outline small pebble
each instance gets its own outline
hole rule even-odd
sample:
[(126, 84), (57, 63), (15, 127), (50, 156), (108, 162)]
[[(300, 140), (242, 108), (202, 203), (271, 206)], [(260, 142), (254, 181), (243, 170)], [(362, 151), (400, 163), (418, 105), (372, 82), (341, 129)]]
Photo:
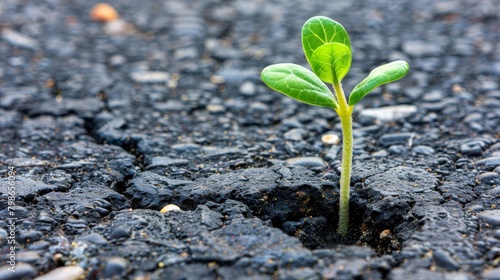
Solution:
[(160, 210), (160, 213), (164, 213), (163, 214), (170, 211), (182, 211), (179, 206), (173, 204), (169, 204), (167, 205)]
[(86, 235), (76, 238), (76, 241), (87, 241), (93, 243), (97, 245), (104, 245), (108, 243), (108, 241), (101, 235), (97, 233), (93, 233)]
[(299, 128), (293, 128), (295, 129), (290, 129), (290, 130), (284, 133), (284, 138), (287, 140), (296, 141), (300, 141), (304, 139), (307, 135), (308, 134), (306, 130)]
[(0, 228), (0, 242), (4, 240), (8, 237), (8, 233), (4, 228)]
[(104, 269), (103, 276), (108, 279), (112, 278), (114, 276), (119, 276), (123, 274), (128, 266), (128, 262), (126, 259), (119, 257), (112, 257), (106, 261), (106, 264)]
[(408, 40), (403, 43), (402, 48), (404, 53), (414, 57), (437, 56), (439, 56), (443, 50), (437, 43), (431, 41), (417, 40)]
[(2, 38), (11, 44), (18, 47), (27, 49), (31, 49), (33, 50), (38, 48), (38, 43), (39, 42), (34, 39), (16, 31), (12, 29), (6, 28), (5, 28), (1, 30), (1, 32)]
[(338, 135), (334, 134), (326, 134), (321, 137), (321, 140), (324, 145), (338, 145), (340, 142), (340, 138)]
[(497, 239), (500, 239), (500, 229), (497, 229), (494, 233), (494, 237)]
[(32, 230), (25, 232), (21, 232), (18, 237), (19, 242), (23, 244), (26, 243), (33, 243), (41, 239), (43, 236), (42, 232), (33, 230)]
[(240, 93), (246, 96), (251, 96), (255, 95), (256, 91), (256, 87), (254, 83), (249, 81), (245, 81), (247, 82), (242, 83), (240, 87), (239, 88)]
[(500, 184), (500, 174), (499, 174), (495, 172), (485, 172), (476, 177), (476, 181), (477, 179), (480, 183), (488, 185), (496, 185)]
[(227, 110), (226, 109), (223, 105), (217, 104), (208, 104), (206, 107), (206, 108), (208, 112), (217, 114), (218, 113), (223, 113)]
[(460, 152), (463, 154), (471, 156), (481, 156), (486, 145), (483, 141), (477, 140), (468, 140), (463, 143), (460, 147)]
[(110, 237), (112, 239), (119, 239), (124, 238), (126, 239), (130, 237), (130, 228), (122, 226), (118, 226), (111, 232)]
[(398, 120), (403, 119), (417, 112), (417, 107), (412, 105), (397, 105), (395, 106), (390, 106), (377, 108), (363, 109), (360, 113), (361, 116), (366, 117), (372, 117), (385, 122), (397, 121)]
[(62, 267), (56, 268), (50, 271), (46, 274), (35, 278), (35, 280), (75, 280), (82, 279), (82, 278), (84, 274), (84, 270), (82, 267), (78, 266), (64, 266), (66, 267)]
[(432, 147), (421, 145), (417, 145), (419, 146), (414, 146), (411, 150), (417, 154), (429, 155), (433, 155), (435, 152), (435, 151)]
[(90, 13), (90, 17), (93, 21), (104, 22), (108, 22), (116, 20), (119, 16), (117, 11), (110, 5), (106, 3), (98, 3), (91, 9)]
[(471, 211), (477, 212), (481, 212), (485, 210), (483, 206), (481, 205), (472, 205), (470, 208)]
[(196, 151), (201, 149), (201, 146), (197, 144), (191, 143), (182, 143), (178, 144), (175, 144), (171, 146), (171, 149), (175, 150), (179, 152), (191, 152)]
[(388, 150), (381, 150), (377, 151), (371, 154), (372, 157), (382, 158), (385, 157), (386, 157), (390, 154), (386, 151)]
[(495, 196), (499, 196), (500, 194), (500, 186), (498, 187), (496, 187), (491, 190), (490, 191), (491, 194)]
[(126, 61), (127, 60), (125, 56), (121, 55), (114, 55), (110, 57), (109, 60), (110, 65), (115, 67), (123, 65)]
[(130, 73), (130, 76), (133, 81), (139, 83), (163, 83), (161, 82), (167, 83), (169, 79), (169, 75), (167, 72), (159, 71), (137, 71)]
[(380, 137), (379, 142), (381, 145), (388, 146), (396, 144), (407, 144), (409, 140), (415, 137), (415, 133), (403, 132), (405, 133), (389, 133), (385, 134)]
[(324, 159), (328, 161), (332, 161), (336, 159), (338, 155), (341, 148), (340, 146), (332, 146), (328, 151), (326, 155), (325, 153)]
[(500, 156), (496, 156), (494, 157), (490, 157), (480, 160), (476, 162), (476, 165), (483, 167), (483, 166), (487, 169), (493, 169), (499, 166), (500, 166)]
[(17, 262), (16, 265), (15, 271), (15, 275), (9, 269), (11, 266), (8, 264), (0, 267), (0, 279), (5, 280), (27, 279), (31, 279), (37, 275), (37, 271), (36, 270), (32, 265), (25, 263), (21, 262)]
[(47, 241), (41, 240), (42, 241), (38, 241), (32, 244), (27, 248), (30, 250), (42, 250), (46, 251), (51, 245), (51, 243)]
[(500, 227), (500, 210), (487, 210), (478, 214), (479, 218), (484, 222), (489, 224), (493, 227)]
[(22, 251), (18, 253), (17, 256), (16, 260), (21, 262), (33, 264), (37, 264), (35, 263), (42, 257), (37, 252), (31, 251)]
[(286, 161), (287, 164), (293, 166), (313, 167), (323, 167), (327, 165), (325, 161), (322, 158), (318, 157), (300, 157), (296, 158), (291, 158), (287, 160)]
[(481, 273), (481, 278), (479, 279), (486, 280), (500, 280), (500, 268), (493, 268), (495, 269), (490, 269), (486, 270)]
[(150, 169), (158, 167), (162, 167), (175, 166), (184, 165), (189, 163), (189, 161), (185, 159), (175, 159), (167, 157), (157, 156), (158, 157), (154, 157), (149, 160), (146, 160), (147, 164), (146, 169)]
[(440, 267), (444, 268), (449, 271), (455, 271), (460, 269), (460, 265), (451, 257), (449, 253), (443, 250), (439, 249), (438, 249), (433, 252), (433, 259), (436, 264)]
[(423, 95), (423, 100), (429, 102), (436, 102), (441, 100), (444, 98), (444, 94), (442, 91), (438, 90), (433, 90)]

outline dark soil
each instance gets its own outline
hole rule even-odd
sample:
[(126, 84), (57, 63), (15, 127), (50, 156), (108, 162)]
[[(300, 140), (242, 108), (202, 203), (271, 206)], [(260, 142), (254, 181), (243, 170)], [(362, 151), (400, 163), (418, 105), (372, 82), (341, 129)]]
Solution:
[[(109, 23), (92, 22), (88, 14), (97, 1), (70, 0), (8, 1), (0, 2), (0, 184), (0, 279), (276, 279), (500, 279), (500, 116), (500, 6), (495, 0), (399, 1), (305, 1), (209, 0), (155, 1), (114, 0), (109, 2), (120, 13), (120, 21)], [(354, 122), (355, 143), (349, 235), (344, 239), (337, 235), (341, 144), (322, 143), (322, 135), (341, 135), (339, 120), (333, 110), (304, 105), (270, 90), (260, 80), (260, 70), (271, 63), (290, 62), (306, 65), (300, 41), (301, 25), (313, 15), (329, 16), (345, 25), (353, 46), (352, 69), (343, 82), (347, 93), (377, 65), (403, 58), (411, 65), (406, 78), (376, 90), (355, 107)], [(159, 212), (167, 204), (179, 205), (180, 211)]]

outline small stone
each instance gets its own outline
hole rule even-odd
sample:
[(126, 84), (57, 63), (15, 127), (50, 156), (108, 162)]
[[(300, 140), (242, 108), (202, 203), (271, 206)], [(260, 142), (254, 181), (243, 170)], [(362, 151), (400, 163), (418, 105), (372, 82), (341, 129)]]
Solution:
[(100, 234), (96, 233), (92, 233), (90, 234), (78, 237), (74, 240), (79, 241), (87, 241), (94, 244), (99, 245), (103, 245), (108, 244), (108, 241)]
[(38, 43), (39, 42), (34, 39), (9, 28), (5, 28), (1, 30), (2, 36), (2, 38), (14, 46), (21, 48), (29, 49), (34, 50), (38, 48)]
[(292, 166), (314, 167), (323, 167), (327, 165), (327, 164), (322, 158), (318, 157), (300, 157), (296, 158), (291, 158), (287, 160), (286, 159), (286, 163)]
[(189, 152), (196, 151), (201, 149), (201, 146), (197, 144), (191, 143), (181, 143), (179, 144), (175, 144), (171, 146), (172, 149), (181, 152)]
[(486, 145), (487, 144), (483, 141), (474, 139), (470, 139), (465, 141), (461, 144), (460, 149), (461, 153), (466, 155), (473, 156), (481, 156), (483, 153), (483, 149), (485, 149)]
[(163, 167), (174, 166), (185, 165), (189, 163), (190, 162), (186, 159), (175, 159), (167, 157), (157, 156), (159, 157), (154, 157), (147, 161), (146, 169), (150, 169), (158, 167)]
[(477, 212), (481, 212), (485, 210), (483, 206), (481, 205), (472, 205), (470, 208), (471, 211)]
[(339, 147), (341, 146), (332, 146), (325, 155), (324, 158), (328, 161), (332, 161), (336, 159), (341, 148)]
[(326, 134), (321, 137), (321, 140), (324, 145), (338, 145), (340, 142), (340, 138), (338, 135), (331, 133), (333, 134)]
[(411, 139), (415, 137), (415, 133), (412, 133), (407, 132), (403, 133), (390, 133), (382, 135), (380, 139), (379, 138), (379, 143), (384, 146), (388, 146), (396, 144), (405, 144)]
[(34, 264), (39, 260), (41, 256), (37, 252), (31, 251), (22, 251), (17, 254), (17, 261), (22, 262), (33, 264)]
[(417, 145), (419, 146), (414, 146), (411, 150), (417, 154), (430, 155), (431, 155), (435, 153), (435, 151), (432, 147), (421, 145)]
[(433, 252), (433, 259), (436, 264), (440, 267), (444, 268), (449, 271), (455, 271), (460, 269), (460, 265), (449, 255), (449, 253), (443, 250), (439, 249), (438, 249)]
[(90, 17), (93, 21), (104, 22), (108, 22), (116, 20), (119, 16), (117, 11), (110, 5), (106, 3), (98, 3), (91, 9), (90, 13)]
[(252, 112), (264, 112), (269, 111), (269, 106), (261, 102), (252, 102), (249, 107), (249, 110)]
[(207, 111), (211, 113), (223, 113), (227, 110), (226, 109), (223, 105), (217, 104), (208, 104), (206, 107)]
[(4, 228), (0, 228), (0, 243), (8, 237), (8, 233)]
[(108, 35), (124, 35), (133, 33), (135, 31), (134, 26), (124, 20), (120, 19), (119, 19), (111, 21), (108, 22), (107, 21), (103, 27), (103, 32)]
[(297, 120), (298, 119), (292, 118), (294, 119), (286, 119), (281, 122), (281, 126), (284, 126), (282, 127), (290, 129), (295, 128), (303, 128), (303, 127), (302, 123)]
[(130, 73), (130, 76), (133, 81), (139, 83), (167, 83), (169, 79), (169, 75), (167, 72), (159, 71), (137, 71)]
[(490, 157), (480, 160), (475, 163), (477, 167), (483, 167), (488, 170), (491, 170), (497, 167), (498, 166), (500, 166), (500, 156), (496, 156), (494, 157)]
[(484, 280), (500, 280), (500, 268), (493, 268), (495, 269), (490, 269), (486, 270), (481, 273), (481, 279)]
[(173, 204), (169, 204), (167, 205), (161, 209), (160, 213), (164, 213), (163, 214), (170, 211), (182, 211), (179, 206)]
[(439, 90), (434, 90), (424, 94), (422, 98), (423, 98), (424, 101), (431, 102), (436, 102), (442, 100), (444, 97), (445, 96), (443, 92)]
[(388, 148), (388, 152), (391, 154), (402, 154), (406, 152), (407, 152), (408, 149), (404, 146), (400, 145), (392, 145)]
[(404, 94), (410, 98), (415, 99), (419, 99), (423, 93), (423, 89), (420, 87), (409, 87), (411, 88), (407, 88), (404, 92)]
[(76, 280), (81, 279), (84, 275), (84, 270), (82, 267), (78, 266), (66, 266), (64, 267), (60, 267), (52, 270), (46, 274), (42, 276), (35, 278), (35, 280)]
[(500, 186), (498, 187), (496, 187), (491, 190), (490, 191), (491, 194), (495, 196), (499, 196), (500, 194)]
[(182, 48), (175, 50), (174, 55), (175, 60), (178, 61), (176, 60), (183, 61), (181, 60), (197, 59), (195, 58), (199, 57), (199, 53), (197, 49), (194, 47), (188, 47), (186, 48)]
[(476, 178), (480, 183), (488, 185), (499, 185), (500, 183), (500, 174), (499, 174), (495, 172), (485, 172), (476, 177)]
[(500, 229), (497, 229), (494, 233), (494, 237), (497, 239), (500, 239)]
[(233, 84), (237, 84), (239, 85), (245, 82), (245, 81), (255, 79), (255, 78), (260, 76), (259, 72), (255, 69), (243, 69), (232, 67), (225, 67), (216, 72), (216, 76), (222, 78), (221, 80), (226, 83)]
[(8, 269), (12, 266), (9, 265), (5, 265), (1, 267), (0, 268), (0, 279), (3, 280), (8, 280), (27, 279), (31, 279), (37, 275), (37, 272), (35, 268), (31, 265), (26, 263), (21, 262), (17, 262), (16, 265), (15, 269), (15, 273), (14, 273)]
[(290, 130), (284, 133), (284, 138), (287, 140), (295, 141), (299, 141), (303, 140), (305, 136), (307, 136), (308, 132), (304, 129), (298, 128), (293, 128), (295, 129), (290, 129)]
[(42, 232), (33, 230), (32, 230), (25, 232), (21, 232), (18, 237), (19, 242), (23, 244), (26, 243), (33, 243), (40, 240), (43, 236)]
[(51, 245), (52, 244), (48, 241), (40, 240), (42, 241), (38, 241), (32, 244), (28, 247), (29, 250), (38, 251), (47, 251)]
[(123, 239), (121, 238), (128, 239), (130, 236), (130, 228), (123, 226), (118, 226), (111, 232), (110, 237), (112, 239)]
[(390, 230), (388, 229), (384, 230), (379, 234), (379, 239), (381, 240), (385, 240), (389, 239), (392, 235)]
[(466, 116), (463, 121), (466, 123), (475, 122), (482, 120), (484, 117), (483, 118), (482, 114), (475, 112), (476, 113), (472, 113)]
[(479, 218), (484, 222), (489, 224), (493, 227), (500, 227), (500, 210), (487, 210), (478, 214)]
[(381, 121), (388, 122), (394, 121), (398, 120), (403, 119), (417, 112), (417, 107), (412, 105), (397, 105), (395, 106), (391, 106), (376, 108), (365, 109), (360, 112), (361, 117), (370, 117), (375, 118)]
[(154, 106), (155, 109), (161, 112), (179, 112), (183, 111), (187, 109), (186, 105), (181, 101), (175, 100), (168, 100), (167, 102), (163, 102), (155, 103)]
[(126, 61), (127, 60), (125, 56), (121, 55), (114, 55), (110, 57), (109, 60), (110, 65), (115, 67), (123, 65)]
[(103, 273), (104, 274), (103, 276), (108, 279), (113, 278), (113, 276), (121, 276), (126, 270), (128, 266), (128, 262), (126, 259), (119, 257), (112, 257), (106, 261), (106, 265), (105, 265)]
[(436, 43), (430, 41), (416, 40), (408, 40), (403, 43), (402, 48), (404, 52), (405, 53), (411, 56), (417, 57), (430, 56), (439, 56), (442, 52), (443, 49)]
[(387, 150), (380, 150), (378, 151), (377, 151), (371, 154), (372, 157), (383, 158), (383, 157), (387, 157), (389, 154)]
[(255, 95), (256, 91), (256, 87), (254, 83), (249, 81), (245, 81), (244, 84), (243, 82), (239, 88), (240, 93), (246, 96), (251, 96)]

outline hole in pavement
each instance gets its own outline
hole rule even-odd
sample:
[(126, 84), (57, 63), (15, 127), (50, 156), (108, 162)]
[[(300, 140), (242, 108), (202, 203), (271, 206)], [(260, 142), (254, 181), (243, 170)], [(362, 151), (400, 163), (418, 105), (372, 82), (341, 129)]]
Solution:
[[(318, 249), (333, 248), (339, 245), (356, 245), (372, 247), (378, 255), (389, 254), (400, 249), (402, 241), (415, 230), (417, 226), (412, 216), (406, 213), (412, 207), (406, 204), (406, 208), (392, 202), (388, 200), (387, 205), (381, 204), (374, 205), (365, 198), (356, 193), (355, 187), (351, 190), (349, 232), (345, 239), (336, 233), (338, 222), (338, 187), (324, 188), (319, 192), (309, 186), (305, 186), (296, 191), (303, 200), (293, 200), (291, 194), (284, 192), (278, 192), (268, 201), (273, 201), (261, 213), (260, 218), (269, 218), (273, 222), (273, 226), (279, 228), (289, 235), (297, 238), (309, 249)], [(277, 209), (289, 209), (291, 212), (278, 214), (271, 212)], [(289, 207), (282, 207), (284, 203)]]

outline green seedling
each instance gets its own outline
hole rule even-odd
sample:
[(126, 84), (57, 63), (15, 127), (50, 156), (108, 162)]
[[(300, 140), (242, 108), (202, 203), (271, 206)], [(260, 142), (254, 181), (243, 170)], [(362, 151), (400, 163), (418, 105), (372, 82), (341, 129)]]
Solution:
[[(377, 67), (351, 91), (348, 101), (345, 97), (341, 82), (350, 69), (352, 57), (350, 40), (344, 27), (339, 23), (329, 18), (321, 16), (315, 16), (306, 21), (302, 29), (302, 46), (307, 60), (313, 71), (299, 65), (291, 63), (283, 63), (271, 65), (263, 69), (261, 76), (264, 83), (272, 89), (299, 101), (312, 105), (331, 108), (336, 111), (340, 118), (343, 136), (342, 167), (340, 182), (340, 199), (338, 233), (345, 237), (347, 233), (349, 218), (350, 183), (353, 145), (352, 126), (352, 118), (353, 106), (375, 88), (384, 84), (398, 80), (405, 76), (409, 69), (408, 63), (401, 60), (396, 61)], [(334, 95), (325, 84), (325, 83), (333, 85)]]

